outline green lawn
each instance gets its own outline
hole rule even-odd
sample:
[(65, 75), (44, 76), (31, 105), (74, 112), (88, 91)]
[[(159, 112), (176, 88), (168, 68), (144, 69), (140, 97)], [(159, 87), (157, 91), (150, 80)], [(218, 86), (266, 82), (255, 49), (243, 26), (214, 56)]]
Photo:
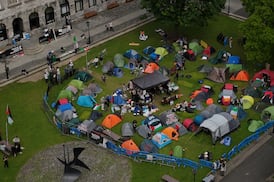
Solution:
[[(3, 113), (0, 117), (0, 129), (2, 134), (2, 138), (5, 138), (5, 125), (6, 117), (5, 113), (6, 105), (9, 104), (15, 121), (12, 126), (8, 126), (9, 136), (10, 139), (16, 135), (19, 135), (25, 148), (23, 155), (9, 159), (10, 165), (9, 169), (0, 168), (1, 181), (15, 181), (16, 175), (22, 166), (36, 153), (54, 144), (72, 140), (73, 138), (64, 136), (59, 132), (53, 124), (49, 122), (42, 109), (42, 98), (47, 87), (43, 80), (33, 83), (14, 83), (0, 89), (0, 94), (1, 102), (0, 109)], [(160, 21), (153, 22), (126, 34), (91, 49), (88, 55), (88, 59), (96, 57), (102, 49), (107, 49), (105, 60), (112, 60), (113, 56), (117, 53), (123, 54), (126, 50), (131, 48), (136, 50), (141, 53), (146, 46), (150, 46), (157, 47), (162, 45), (161, 38), (154, 30), (160, 28), (165, 29), (174, 40), (180, 36), (185, 36), (189, 41), (193, 39), (202, 39), (217, 50), (224, 47), (216, 41), (216, 37), (221, 31), (225, 35), (232, 36), (234, 40), (232, 49), (227, 50), (234, 55), (239, 55), (243, 63), (245, 60), (243, 53), (243, 49), (237, 44), (237, 40), (241, 37), (238, 27), (241, 22), (220, 15), (211, 20), (208, 27), (194, 27), (188, 28), (176, 27), (172, 27)], [(218, 143), (216, 145), (212, 145), (210, 136), (204, 133), (195, 136), (191, 133), (180, 137), (179, 141), (174, 142), (160, 151), (162, 153), (168, 154), (169, 150), (177, 145), (183, 146), (186, 150), (183, 156), (197, 161), (199, 154), (207, 150), (213, 152), (214, 159), (220, 158), (221, 154), (229, 150), (233, 145), (238, 143), (243, 139), (250, 134), (247, 129), (247, 120), (248, 118), (259, 119), (259, 114), (249, 111), (247, 119), (241, 122), (241, 127), (235, 132), (231, 133), (232, 139), (232, 143), (231, 147), (227, 147)], [(161, 176), (166, 173), (170, 174), (181, 181), (192, 181), (194, 176), (190, 168), (174, 168), (147, 163), (139, 163), (132, 161), (133, 171), (132, 182), (147, 181), (160, 181)], [(191, 74), (192, 78), (189, 79), (181, 77), (178, 83), (180, 87), (179, 93), (184, 94), (183, 99), (189, 100), (189, 94), (196, 89), (198, 89), (202, 86), (198, 83), (198, 79), (204, 79), (204, 83), (213, 87), (215, 91), (214, 97), (215, 101), (223, 84), (215, 83), (205, 79), (203, 74), (197, 72), (197, 67), (208, 62), (197, 59), (196, 61), (186, 61), (186, 69), (182, 74)], [(107, 77), (106, 85), (101, 82), (101, 67), (96, 68), (91, 68), (94, 82), (98, 84), (104, 91), (97, 96), (97, 102), (103, 96), (111, 94), (116, 88), (121, 88), (122, 84), (135, 77), (125, 69), (123, 78)], [(69, 79), (61, 85), (53, 87), (50, 92), (49, 99), (50, 104), (54, 102), (60, 90), (67, 86)], [(174, 59), (174, 53), (166, 56), (160, 63), (161, 66), (171, 67)], [(82, 69), (85, 65), (86, 57), (84, 56), (74, 63), (76, 68)], [(123, 116), (123, 121), (131, 121), (134, 119), (141, 121), (145, 118), (140, 116), (135, 117), (130, 114)], [(204, 168), (197, 172), (196, 180), (199, 181), (210, 171)], [(147, 41), (140, 42), (138, 38), (140, 30), (144, 30), (149, 37)], [(160, 109), (159, 113), (169, 108), (169, 106), (161, 106), (159, 102), (163, 95), (155, 97), (156, 103)], [(196, 116), (197, 112), (193, 114), (179, 113), (178, 115), (181, 121), (187, 118)], [(247, 83), (239, 82), (235, 82), (240, 88), (244, 88)], [(139, 42), (141, 46), (129, 46), (129, 42)], [(142, 139), (137, 135), (132, 138), (139, 144)], [(120, 134), (121, 124), (112, 130)], [(253, 76), (254, 69), (244, 65), (244, 66)], [(76, 107), (79, 114), (87, 109)]]

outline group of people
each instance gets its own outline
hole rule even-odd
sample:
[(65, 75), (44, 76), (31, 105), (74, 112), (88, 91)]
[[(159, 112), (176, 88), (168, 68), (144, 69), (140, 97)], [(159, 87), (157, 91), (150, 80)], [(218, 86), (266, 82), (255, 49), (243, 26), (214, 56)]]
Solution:
[(0, 142), (0, 150), (3, 154), (3, 158), (4, 168), (8, 168), (9, 167), (8, 156), (11, 155), (15, 157), (19, 154), (22, 154), (22, 150), (25, 148), (21, 146), (21, 141), (19, 137), (17, 136), (15, 136), (12, 141), (12, 144), (10, 144), (6, 141), (4, 141), (0, 138), (1, 139)]

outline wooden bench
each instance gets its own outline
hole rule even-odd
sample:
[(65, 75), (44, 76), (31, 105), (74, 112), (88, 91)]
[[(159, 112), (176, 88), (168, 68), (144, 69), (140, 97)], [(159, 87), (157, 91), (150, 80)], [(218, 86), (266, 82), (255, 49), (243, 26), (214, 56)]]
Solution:
[(112, 9), (119, 6), (119, 3), (118, 2), (115, 2), (111, 3), (107, 5), (107, 9)]
[(97, 15), (97, 12), (95, 11), (90, 11), (85, 13), (84, 12), (84, 16), (86, 19)]
[(166, 182), (180, 182), (178, 180), (166, 174), (162, 176), (162, 180), (164, 180)]

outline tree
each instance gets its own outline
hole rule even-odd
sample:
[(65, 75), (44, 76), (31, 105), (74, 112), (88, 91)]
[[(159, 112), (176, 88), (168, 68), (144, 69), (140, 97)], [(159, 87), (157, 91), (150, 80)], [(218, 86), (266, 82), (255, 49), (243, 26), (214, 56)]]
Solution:
[(245, 0), (247, 6), (251, 14), (247, 20), (240, 26), (240, 28), (247, 40), (244, 48), (248, 63), (265, 63), (271, 61), (274, 55), (273, 51), (274, 49), (274, 5), (273, 0), (260, 0), (259, 4), (252, 1)]
[(245, 11), (251, 14), (254, 13), (255, 9), (255, 7), (260, 6), (261, 2), (261, 0), (241, 0), (244, 7), (245, 7)]
[(217, 13), (219, 13), (224, 6), (225, 0), (142, 0), (141, 5), (149, 11), (154, 14), (155, 17), (175, 24), (176, 25), (188, 26), (192, 24), (205, 25), (207, 24), (207, 20), (211, 17)]

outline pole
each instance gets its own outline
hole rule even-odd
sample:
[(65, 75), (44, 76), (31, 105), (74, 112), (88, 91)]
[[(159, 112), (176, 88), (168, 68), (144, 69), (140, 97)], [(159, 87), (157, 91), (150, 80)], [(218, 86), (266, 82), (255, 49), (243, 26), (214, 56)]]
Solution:
[(87, 44), (90, 44), (91, 43), (90, 30), (90, 22), (88, 20), (86, 23), (88, 30), (88, 39)]
[(88, 71), (88, 51), (87, 49), (86, 58), (86, 68)]
[(9, 142), (8, 139), (8, 121), (6, 121), (6, 140), (7, 146)]

